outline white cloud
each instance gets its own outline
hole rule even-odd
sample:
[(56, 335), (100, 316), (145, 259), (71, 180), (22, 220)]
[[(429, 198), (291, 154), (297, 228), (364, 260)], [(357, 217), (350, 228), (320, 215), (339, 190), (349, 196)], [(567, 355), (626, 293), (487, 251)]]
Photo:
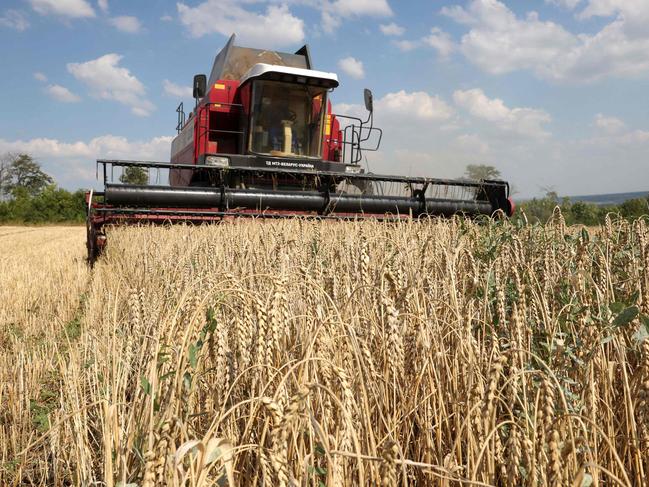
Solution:
[(649, 16), (649, 3), (643, 0), (589, 0), (585, 9), (579, 14), (579, 18), (604, 17), (614, 16), (619, 14), (623, 15), (626, 20), (631, 20), (640, 18), (645, 19)]
[(582, 1), (580, 0), (545, 0), (545, 3), (549, 4), (553, 4), (567, 9), (572, 10)]
[(169, 22), (173, 21), (173, 17), (169, 15), (162, 15), (164, 16), (160, 17), (160, 20), (164, 22)]
[(393, 22), (389, 24), (380, 24), (379, 28), (384, 35), (391, 36), (402, 36), (405, 31), (405, 29)]
[(489, 152), (490, 148), (488, 143), (487, 143), (478, 136), (474, 134), (463, 134), (455, 138), (455, 143), (460, 149), (470, 153), (475, 154), (485, 155)]
[(449, 119), (453, 113), (453, 109), (443, 100), (437, 96), (432, 96), (425, 92), (408, 92), (403, 90), (396, 92), (387, 94), (375, 102), (376, 107), (376, 111), (382, 113), (381, 117), (384, 118), (390, 116), (401, 116), (407, 118), (413, 118), (428, 121), (440, 121)]
[(75, 18), (87, 18), (96, 16), (95, 12), (91, 5), (85, 0), (28, 0), (36, 12), (42, 15), (47, 15), (51, 14), (64, 17)]
[(40, 72), (35, 72), (33, 75), (35, 79), (41, 82), (47, 82), (48, 80), (47, 76), (44, 74)]
[(453, 97), (456, 104), (465, 109), (474, 117), (485, 120), (494, 124), (501, 129), (527, 136), (542, 137), (549, 135), (544, 129), (543, 125), (551, 121), (550, 115), (543, 110), (528, 108), (508, 108), (500, 98), (489, 99), (481, 89), (472, 89), (467, 91), (458, 90), (454, 92)]
[(88, 86), (91, 95), (101, 99), (114, 100), (130, 107), (133, 113), (139, 116), (148, 116), (156, 107), (146, 99), (146, 91), (144, 85), (124, 67), (118, 66), (122, 56), (112, 53), (84, 63), (69, 63), (66, 68), (74, 77)]
[[(627, 150), (630, 148), (637, 149), (644, 149), (646, 154), (647, 145), (649, 145), (649, 131), (641, 130), (637, 129), (633, 130), (624, 130), (625, 126), (612, 132), (603, 131), (608, 133), (606, 133), (582, 140), (580, 143), (583, 146), (598, 147), (616, 151)], [(612, 158), (612, 162), (615, 160)]]
[(624, 145), (644, 145), (649, 143), (649, 131), (639, 130), (635, 130), (626, 133), (613, 140), (616, 140)]
[[(397, 92), (388, 93), (382, 97), (374, 100), (375, 116), (392, 126), (394, 121), (398, 121), (397, 126), (404, 127), (403, 121), (408, 120), (411, 126), (415, 122), (436, 123), (450, 119), (455, 111), (440, 97), (423, 92), (408, 92), (401, 90)], [(366, 117), (367, 113), (364, 106), (357, 104), (338, 103), (333, 108), (333, 112), (351, 116)]]
[(501, 74), (517, 70), (532, 70), (538, 77), (560, 81), (583, 82), (593, 81), (606, 77), (630, 77), (645, 76), (649, 74), (649, 31), (645, 28), (649, 17), (649, 2), (642, 0), (591, 0), (579, 17), (618, 15), (595, 34), (573, 34), (560, 25), (549, 21), (541, 21), (536, 12), (529, 12), (525, 18), (518, 18), (503, 2), (496, 0), (471, 0), (467, 8), (459, 6), (444, 7), (441, 13), (470, 28), (462, 38), (459, 49), (473, 63), (488, 73)]
[(322, 4), (322, 25), (325, 32), (331, 33), (340, 25), (343, 19), (356, 18), (364, 16), (381, 17), (388, 17), (394, 15), (387, 0), (336, 0), (332, 2), (324, 0)]
[(424, 43), (437, 50), (438, 54), (443, 58), (447, 58), (455, 49), (455, 45), (449, 34), (436, 27), (431, 29), (431, 34), (423, 39)]
[(392, 42), (396, 47), (400, 49), (401, 51), (406, 52), (416, 49), (419, 45), (419, 41), (401, 40), (396, 40)]
[(407, 52), (425, 46), (431, 47), (437, 51), (438, 55), (442, 58), (447, 58), (457, 47), (451, 38), (449, 34), (434, 26), (431, 30), (429, 35), (416, 40), (409, 40), (405, 39), (393, 40), (392, 44), (402, 51)]
[(342, 59), (338, 61), (338, 65), (341, 70), (345, 73), (351, 77), (355, 79), (361, 79), (365, 77), (364, 67), (362, 62), (350, 56)]
[(269, 48), (294, 45), (304, 40), (304, 22), (290, 12), (287, 5), (269, 5), (263, 14), (250, 11), (243, 8), (240, 3), (233, 0), (207, 0), (195, 7), (191, 7), (183, 3), (177, 3), (178, 14), (181, 22), (194, 37), (200, 37), (208, 34), (217, 33), (228, 36), (235, 31), (240, 42), (254, 46), (260, 46)]
[(99, 8), (103, 13), (107, 13), (109, 9), (108, 4), (108, 0), (97, 0), (97, 4)]
[(611, 134), (619, 133), (626, 128), (626, 124), (618, 118), (614, 117), (607, 117), (600, 113), (595, 116), (595, 126), (605, 132)]
[(469, 60), (491, 74), (500, 74), (519, 69), (531, 69), (544, 76), (552, 76), (557, 69), (556, 63), (565, 53), (577, 45), (577, 39), (562, 27), (552, 22), (541, 22), (535, 14), (530, 14), (526, 20), (520, 20), (502, 3), (496, 0), (472, 0), (467, 9), (458, 6), (442, 8), (442, 13), (463, 24), (470, 26), (471, 30), (462, 37), (461, 50)]
[(55, 84), (51, 85), (48, 85), (45, 90), (52, 98), (61, 102), (68, 103), (73, 103), (81, 101), (81, 98), (77, 95), (71, 92), (70, 90), (63, 86)]
[(187, 98), (191, 99), (193, 92), (192, 87), (188, 86), (182, 86), (165, 79), (163, 82), (163, 88), (166, 95), (177, 98)]
[(366, 15), (375, 16), (391, 16), (393, 13), (387, 1), (388, 0), (336, 0), (331, 3), (331, 9), (343, 17), (352, 16), (362, 16)]
[(0, 26), (6, 27), (22, 32), (26, 30), (30, 25), (30, 24), (25, 15), (21, 12), (13, 9), (8, 9), (0, 18)]
[(131, 16), (117, 16), (109, 19), (109, 23), (115, 27), (119, 30), (123, 32), (130, 33), (136, 33), (140, 32), (142, 27), (140, 22), (137, 17)]

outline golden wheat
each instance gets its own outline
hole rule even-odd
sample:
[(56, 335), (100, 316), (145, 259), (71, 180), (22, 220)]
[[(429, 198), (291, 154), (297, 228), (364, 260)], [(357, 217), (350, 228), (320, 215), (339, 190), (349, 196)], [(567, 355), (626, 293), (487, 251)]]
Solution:
[(588, 232), (566, 227), (559, 211), (546, 226), (515, 226), (507, 222), (476, 222), (462, 219), (401, 222), (236, 221), (212, 226), (110, 228), (107, 252), (91, 271), (84, 265), (83, 228), (0, 228), (0, 485), (273, 485), (343, 486), (362, 485), (643, 485), (649, 472), (649, 307), (649, 231), (645, 221), (630, 223), (608, 218), (602, 229)]

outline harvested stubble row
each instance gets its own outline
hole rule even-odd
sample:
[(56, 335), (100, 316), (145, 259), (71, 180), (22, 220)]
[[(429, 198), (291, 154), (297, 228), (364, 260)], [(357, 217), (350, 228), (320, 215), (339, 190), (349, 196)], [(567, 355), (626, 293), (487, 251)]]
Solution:
[[(478, 223), (462, 220), (391, 224), (292, 221), (228, 223), (210, 227), (122, 228), (110, 231), (108, 251), (90, 274), (78, 311), (79, 332), (72, 334), (43, 321), (52, 339), (42, 344), (25, 339), (40, 325), (19, 316), (13, 328), (28, 327), (19, 334), (2, 331), (0, 438), (0, 484), (205, 485), (329, 485), (642, 485), (649, 472), (649, 318), (648, 228), (644, 222), (612, 222), (590, 233), (566, 229), (559, 214), (549, 225), (517, 228), (508, 223)], [(72, 280), (76, 263), (68, 255), (55, 261)], [(55, 303), (64, 290), (52, 287), (46, 297)], [(41, 405), (43, 387), (53, 389), (52, 397)]]

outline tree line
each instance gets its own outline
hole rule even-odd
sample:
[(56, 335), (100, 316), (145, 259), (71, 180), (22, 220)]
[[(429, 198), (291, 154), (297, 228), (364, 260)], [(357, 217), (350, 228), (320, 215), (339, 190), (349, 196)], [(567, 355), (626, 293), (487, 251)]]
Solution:
[(559, 206), (567, 225), (578, 224), (593, 226), (602, 224), (609, 213), (629, 220), (633, 220), (645, 216), (649, 216), (649, 194), (644, 198), (629, 199), (618, 205), (600, 205), (579, 201), (573, 202), (568, 198), (561, 198), (553, 191), (548, 191), (543, 198), (536, 198), (523, 202), (518, 208), (516, 218), (522, 218), (523, 213), (529, 222), (545, 222), (549, 220), (555, 208)]
[(46, 223), (83, 222), (85, 218), (85, 192), (81, 190), (71, 192), (58, 187), (51, 176), (45, 173), (37, 162), (28, 154), (9, 154), (0, 155), (0, 223)]
[[(0, 156), (0, 224), (15, 223), (79, 223), (84, 221), (86, 214), (85, 191), (79, 190), (71, 192), (57, 186), (52, 177), (43, 171), (37, 161), (28, 154), (16, 154), (8, 153)], [(568, 224), (596, 225), (602, 223), (607, 214), (614, 213), (626, 218), (633, 219), (649, 214), (649, 197), (629, 200), (617, 206), (604, 206), (582, 202), (572, 202), (567, 198), (561, 199), (554, 191), (548, 191), (545, 197), (532, 199), (520, 204), (515, 218), (522, 218), (522, 213), (531, 222), (545, 222), (551, 217), (555, 207), (559, 206)], [(468, 165), (464, 177), (473, 180), (498, 179), (502, 176), (496, 167), (485, 165)], [(147, 172), (141, 168), (128, 167), (120, 177), (121, 182), (129, 184), (145, 184), (149, 181)]]
[[(529, 223), (546, 222), (551, 218), (555, 208), (559, 207), (565, 220), (568, 225), (577, 224), (593, 226), (603, 223), (607, 214), (613, 214), (630, 220), (649, 215), (649, 190), (646, 198), (640, 198), (630, 199), (618, 205), (600, 205), (579, 201), (573, 202), (567, 197), (561, 198), (554, 190), (547, 190), (544, 197), (524, 201), (519, 204), (514, 219), (526, 218)], [(501, 175), (498, 169), (493, 166), (485, 165), (468, 165), (465, 172), (465, 178), (473, 180), (500, 179)]]

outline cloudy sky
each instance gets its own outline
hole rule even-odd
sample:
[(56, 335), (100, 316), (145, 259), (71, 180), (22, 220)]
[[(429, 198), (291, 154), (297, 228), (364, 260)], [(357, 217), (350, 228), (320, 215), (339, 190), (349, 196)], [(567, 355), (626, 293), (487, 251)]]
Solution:
[(373, 172), (459, 177), (468, 163), (483, 163), (497, 166), (522, 197), (537, 195), (550, 186), (561, 194), (585, 194), (649, 190), (649, 0), (442, 0), (414, 1), (376, 0), (151, 0), (144, 2), (109, 0), (3, 0), (0, 4), (0, 108), (0, 151), (26, 151), (34, 155), (62, 186), (69, 188), (95, 186), (94, 159), (104, 157), (168, 160), (176, 119), (175, 108), (181, 100), (191, 107), (190, 80), (195, 73), (209, 73), (214, 56), (232, 32), (237, 32), (239, 45), (293, 51), (308, 42), (316, 69), (338, 72), (342, 85), (332, 94), (337, 112), (360, 112), (364, 86), (374, 90), (377, 124), (385, 129), (382, 151), (368, 156), (367, 164)]

